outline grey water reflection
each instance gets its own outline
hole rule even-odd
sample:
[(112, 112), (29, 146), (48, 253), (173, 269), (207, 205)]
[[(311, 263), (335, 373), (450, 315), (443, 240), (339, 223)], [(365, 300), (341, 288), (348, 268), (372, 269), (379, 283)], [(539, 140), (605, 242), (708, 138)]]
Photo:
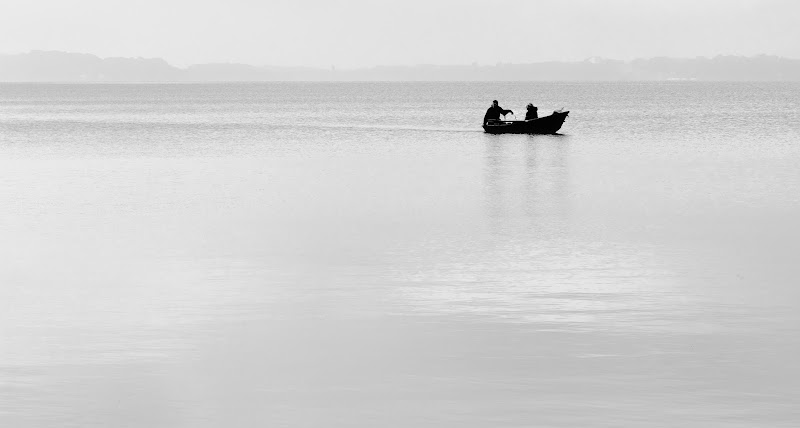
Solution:
[(485, 193), (485, 203), (488, 221), (495, 227), (498, 233), (508, 232), (514, 234), (520, 233), (515, 228), (540, 236), (561, 233), (570, 215), (569, 186), (570, 175), (569, 166), (569, 138), (563, 135), (553, 136), (534, 135), (516, 136), (512, 139), (505, 139), (506, 136), (485, 135), (486, 150), (484, 171)]
[[(484, 136), (484, 230), (482, 236), (470, 245), (443, 251), (427, 267), (402, 275), (403, 293), (419, 310), (437, 313), (480, 315), (513, 322), (535, 323), (544, 329), (686, 329), (666, 320), (677, 316), (684, 317), (695, 312), (691, 296), (680, 289), (676, 274), (660, 255), (658, 246), (626, 241), (620, 237), (611, 236), (601, 241), (583, 233), (584, 225), (576, 225), (582, 216), (573, 216), (576, 199), (585, 194), (571, 175), (569, 138), (564, 136), (515, 136), (510, 138)], [(451, 242), (440, 242), (439, 246), (459, 245), (456, 238)]]
[[(523, 145), (525, 149), (524, 179), (523, 194), (526, 198), (523, 208), (526, 214), (531, 220), (530, 224), (532, 228), (540, 224), (539, 219), (552, 218), (556, 220), (568, 220), (570, 215), (569, 185), (570, 175), (569, 155), (570, 145), (570, 137), (566, 135), (528, 135)], [(554, 213), (555, 217), (547, 216)]]
[[(497, 83), (433, 85), (308, 85), (23, 86), (2, 90), (23, 101), (39, 92), (61, 93), (61, 101), (39, 103), (27, 113), (9, 112), (0, 99), (0, 257), (0, 427), (163, 427), (340, 426), (344, 427), (613, 426), (650, 427), (797, 426), (799, 321), (797, 276), (799, 191), (797, 137), (785, 125), (797, 122), (792, 105), (800, 87), (699, 84), (506, 84), (506, 96), (534, 91), (556, 100), (571, 92), (586, 113), (568, 125), (571, 136), (488, 136), (480, 132), (438, 132), (472, 125)], [(704, 93), (679, 127), (669, 127), (662, 105), (683, 105), (687, 93)], [(99, 90), (107, 90), (118, 109), (92, 101)], [(375, 127), (362, 127), (377, 109), (387, 109)], [(147, 100), (167, 90), (157, 109)], [(315, 112), (291, 128), (289, 118)], [(704, 115), (709, 103), (725, 114)], [(338, 122), (342, 127), (303, 126)], [(642, 103), (630, 106), (631, 90)]]

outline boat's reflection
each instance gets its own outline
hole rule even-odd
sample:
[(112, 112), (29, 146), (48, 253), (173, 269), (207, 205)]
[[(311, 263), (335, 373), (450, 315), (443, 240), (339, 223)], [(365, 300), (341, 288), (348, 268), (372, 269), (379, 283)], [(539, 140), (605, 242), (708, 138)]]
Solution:
[(561, 229), (570, 216), (569, 163), (570, 137), (565, 135), (487, 135), (485, 137), (485, 182), (484, 187), (487, 220), (497, 234), (521, 226), (531, 231), (551, 231)]

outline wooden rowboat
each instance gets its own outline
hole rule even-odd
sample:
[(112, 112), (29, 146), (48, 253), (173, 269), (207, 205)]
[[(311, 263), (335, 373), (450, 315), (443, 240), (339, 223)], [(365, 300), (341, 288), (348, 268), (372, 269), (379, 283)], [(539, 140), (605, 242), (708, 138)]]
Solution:
[(490, 120), (482, 126), (485, 132), (493, 134), (503, 134), (507, 133), (520, 134), (555, 134), (561, 127), (568, 115), (570, 111), (554, 111), (552, 115), (529, 120), (497, 121)]

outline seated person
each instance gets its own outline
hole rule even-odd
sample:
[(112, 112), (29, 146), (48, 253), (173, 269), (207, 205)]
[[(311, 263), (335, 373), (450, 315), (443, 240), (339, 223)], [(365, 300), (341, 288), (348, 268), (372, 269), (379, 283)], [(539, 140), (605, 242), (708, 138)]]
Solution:
[(487, 111), (484, 118), (483, 122), (484, 124), (490, 121), (497, 121), (500, 119), (500, 115), (504, 116), (509, 113), (514, 113), (510, 110), (505, 110), (500, 107), (497, 100), (494, 100), (492, 105)]
[(538, 108), (532, 105), (534, 104), (530, 103), (527, 106), (527, 110), (525, 118), (525, 120), (530, 120), (539, 118), (538, 117)]

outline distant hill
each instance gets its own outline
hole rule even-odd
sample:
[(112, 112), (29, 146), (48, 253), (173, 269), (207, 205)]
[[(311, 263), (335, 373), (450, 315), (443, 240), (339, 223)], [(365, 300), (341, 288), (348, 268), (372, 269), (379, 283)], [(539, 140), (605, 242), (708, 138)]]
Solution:
[(130, 58), (100, 58), (94, 55), (51, 51), (34, 51), (24, 54), (0, 55), (0, 82), (171, 82), (278, 81), (654, 81), (677, 80), (720, 81), (800, 81), (800, 60), (762, 55), (753, 57), (721, 56), (710, 58), (700, 57), (691, 59), (657, 58), (622, 61), (594, 58), (578, 62), (546, 62), (527, 64), (499, 64), (492, 66), (467, 65), (457, 66), (420, 65), (414, 66), (383, 66), (351, 70), (340, 70), (299, 67), (259, 67), (242, 64), (200, 64), (182, 68), (174, 67), (162, 59)]
[(14, 55), (0, 55), (0, 81), (9, 81), (14, 82), (27, 81), (38, 82), (47, 81), (58, 82), (62, 81), (69, 82), (123, 81), (149, 82), (182, 80), (184, 72), (170, 65), (162, 59), (126, 58), (108, 58), (102, 59), (94, 55), (48, 51), (33, 51), (29, 53)]

